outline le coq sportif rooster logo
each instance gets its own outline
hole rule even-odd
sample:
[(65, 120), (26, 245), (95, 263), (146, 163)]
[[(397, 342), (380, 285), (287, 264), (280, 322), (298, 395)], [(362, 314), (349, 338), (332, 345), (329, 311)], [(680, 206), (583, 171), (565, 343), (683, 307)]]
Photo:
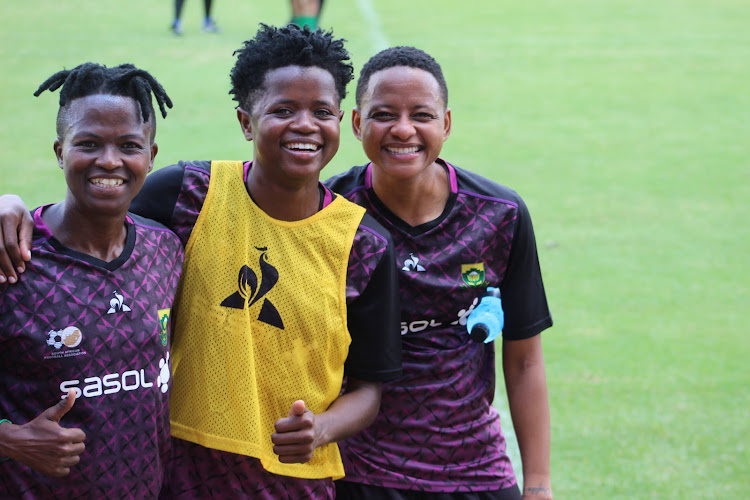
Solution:
[(260, 300), (263, 300), (259, 315), (257, 320), (284, 330), (283, 322), (277, 309), (265, 296), (273, 287), (277, 283), (279, 275), (277, 269), (267, 262), (267, 247), (256, 247), (261, 253), (259, 258), (260, 284), (255, 272), (249, 266), (243, 265), (239, 271), (238, 280), (238, 291), (229, 296), (222, 302), (221, 306), (239, 309), (244, 309), (251, 306)]
[(402, 268), (402, 271), (410, 271), (425, 272), (426, 270), (420, 263), (419, 265), (420, 259), (412, 253), (410, 253), (410, 257), (406, 259)]

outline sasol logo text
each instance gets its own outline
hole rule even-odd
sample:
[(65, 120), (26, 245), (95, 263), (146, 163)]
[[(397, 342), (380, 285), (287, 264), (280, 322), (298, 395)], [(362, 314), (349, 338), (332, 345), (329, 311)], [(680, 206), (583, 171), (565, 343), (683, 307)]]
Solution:
[(169, 377), (168, 358), (160, 360), (160, 372), (155, 381), (149, 382), (146, 377), (144, 369), (136, 370), (129, 370), (122, 373), (115, 373), (107, 374), (102, 377), (97, 376), (85, 378), (82, 383), (78, 380), (70, 380), (64, 381), (59, 385), (64, 399), (70, 389), (74, 389), (76, 399), (82, 396), (87, 398), (91, 398), (118, 393), (122, 391), (133, 391), (141, 388), (148, 389), (156, 385), (163, 393), (167, 392)]
[[(417, 333), (428, 329), (431, 329), (443, 326), (443, 322), (439, 322), (434, 319), (422, 319), (409, 322), (401, 322), (401, 334), (404, 335), (411, 333)], [(477, 305), (479, 301), (476, 297), (469, 307), (460, 309), (456, 314), (457, 319), (451, 322), (450, 325), (458, 325), (465, 326), (469, 315)]]
[(422, 331), (428, 328), (428, 327), (432, 328), (439, 327), (443, 323), (437, 322), (433, 319), (430, 320), (419, 320), (413, 321), (409, 323), (405, 322), (401, 322), (401, 334), (404, 335), (408, 333), (414, 333)]

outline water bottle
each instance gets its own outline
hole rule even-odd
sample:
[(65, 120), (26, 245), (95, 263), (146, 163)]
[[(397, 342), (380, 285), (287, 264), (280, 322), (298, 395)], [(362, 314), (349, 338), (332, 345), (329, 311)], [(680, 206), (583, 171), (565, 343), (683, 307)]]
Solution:
[(489, 343), (496, 339), (500, 334), (504, 325), (504, 316), (499, 288), (493, 287), (487, 287), (487, 293), (481, 300), (479, 304), (470, 314), (467, 320), (467, 329), (471, 339), (475, 342), (480, 342)]

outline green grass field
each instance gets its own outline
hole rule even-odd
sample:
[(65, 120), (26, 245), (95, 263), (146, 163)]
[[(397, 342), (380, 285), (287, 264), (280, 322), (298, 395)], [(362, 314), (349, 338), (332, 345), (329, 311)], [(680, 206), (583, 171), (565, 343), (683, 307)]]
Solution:
[[(673, 499), (750, 498), (750, 336), (745, 335), (742, 317), (750, 310), (750, 91), (750, 4), (743, 0), (584, 0), (524, 2), (447, 2), (420, 0), (328, 0), (322, 22), (348, 41), (356, 72), (373, 52), (388, 45), (415, 45), (430, 52), (442, 63), (449, 86), (454, 130), (442, 157), (517, 189), (531, 208), (555, 327), (544, 334), (553, 426), (553, 485), (556, 499)], [(41, 1), (4, 3), (0, 39), (0, 193), (19, 192), (31, 206), (61, 199), (66, 189), (52, 152), (58, 94), (31, 95), (39, 83), (56, 70), (90, 60), (112, 65), (127, 61), (154, 72), (176, 104), (158, 127), (159, 166), (181, 159), (251, 159), (251, 146), (242, 138), (228, 91), (232, 52), (263, 23), (282, 24), (290, 17), (287, 2), (217, 0), (214, 15), (223, 31), (219, 36), (200, 33), (202, 1), (187, 2), (184, 15), (185, 35), (177, 39), (168, 31), (172, 2)], [(348, 125), (349, 96), (340, 150), (324, 177), (365, 161)]]

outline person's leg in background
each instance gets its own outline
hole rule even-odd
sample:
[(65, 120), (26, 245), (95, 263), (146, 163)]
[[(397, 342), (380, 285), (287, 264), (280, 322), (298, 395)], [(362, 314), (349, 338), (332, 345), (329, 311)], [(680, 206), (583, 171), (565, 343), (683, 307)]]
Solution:
[(292, 16), (291, 23), (295, 24), (301, 27), (308, 26), (313, 30), (318, 27), (318, 22), (323, 2), (323, 0), (291, 0), (292, 10)]
[(184, 0), (175, 0), (175, 14), (173, 22), (171, 28), (172, 32), (176, 35), (181, 35), (182, 31), (181, 16), (184, 3)]
[(211, 16), (212, 0), (204, 0), (204, 9), (205, 15), (202, 28), (203, 32), (218, 33), (219, 29), (215, 22)]

